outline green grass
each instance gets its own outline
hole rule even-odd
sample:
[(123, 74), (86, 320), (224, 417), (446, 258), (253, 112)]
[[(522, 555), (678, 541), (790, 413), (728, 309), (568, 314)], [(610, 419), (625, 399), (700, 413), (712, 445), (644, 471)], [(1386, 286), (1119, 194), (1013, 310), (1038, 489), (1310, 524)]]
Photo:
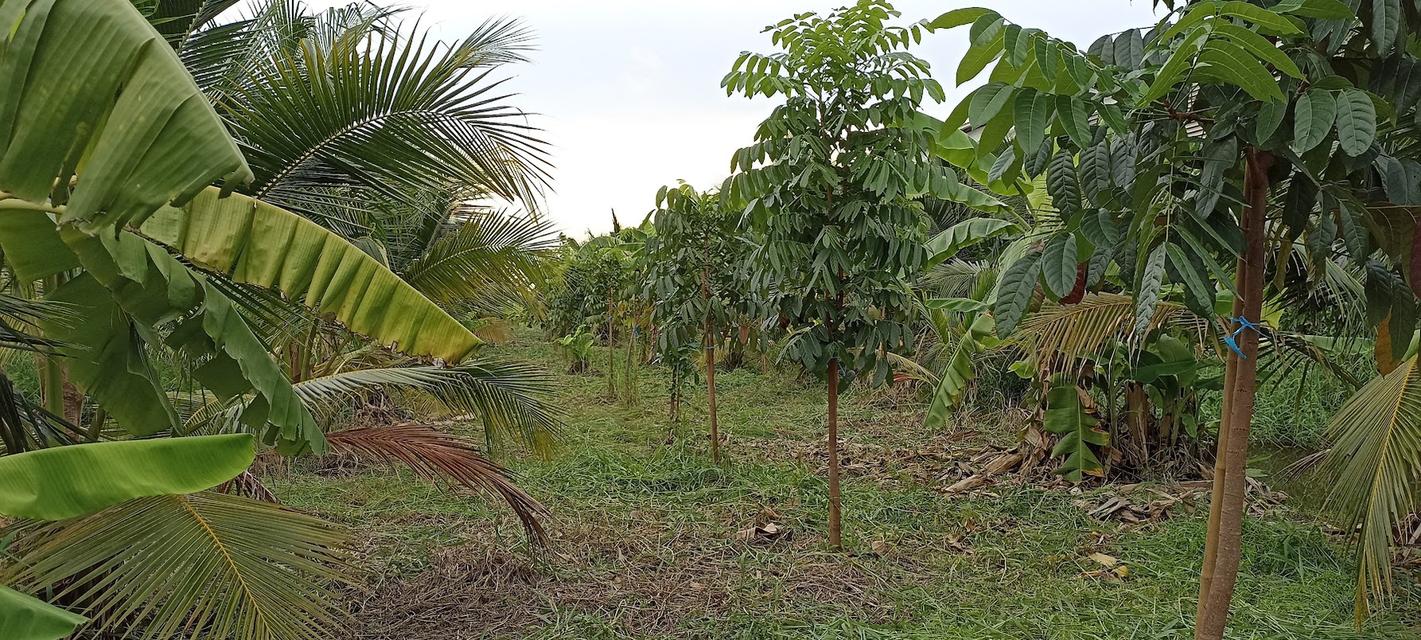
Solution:
[[(351, 525), (358, 532), (357, 558), (367, 574), (368, 593), (352, 596), (362, 638), (536, 637), (541, 638), (1189, 638), (1206, 505), (1137, 527), (1096, 520), (1087, 513), (1111, 488), (1073, 492), (1011, 481), (970, 497), (941, 494), (949, 454), (1012, 441), (1009, 418), (964, 419), (947, 434), (923, 430), (918, 400), (880, 391), (852, 392), (843, 408), (847, 474), (844, 492), (847, 553), (831, 553), (824, 548), (825, 485), (818, 456), (824, 409), (821, 386), (783, 372), (730, 371), (718, 376), (728, 461), (719, 467), (709, 462), (700, 392), (691, 392), (680, 426), (666, 423), (665, 380), (653, 366), (641, 369), (639, 402), (634, 406), (609, 400), (600, 374), (566, 375), (551, 346), (526, 332), (494, 354), (543, 363), (552, 372), (569, 427), (558, 450), (548, 459), (514, 455), (508, 461), (523, 485), (552, 509), (552, 548), (538, 555), (527, 550), (515, 520), (495, 503), (442, 491), (398, 471), (375, 469), (319, 473), (301, 468), (270, 478), (273, 487), (287, 504)], [(1284, 506), (1248, 523), (1243, 570), (1231, 625), (1230, 638), (1416, 638), (1421, 598), (1407, 593), (1360, 631), (1352, 622), (1353, 569), (1346, 549), (1309, 514)], [(1092, 551), (1119, 558), (1131, 571), (1123, 581), (1093, 577)], [(786, 539), (747, 543), (736, 532), (768, 520), (790, 532)]]

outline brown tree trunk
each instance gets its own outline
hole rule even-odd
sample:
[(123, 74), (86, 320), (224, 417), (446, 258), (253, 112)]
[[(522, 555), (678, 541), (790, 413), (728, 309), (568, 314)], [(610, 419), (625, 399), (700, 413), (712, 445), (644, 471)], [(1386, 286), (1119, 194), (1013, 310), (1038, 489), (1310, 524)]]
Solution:
[(626, 346), (626, 356), (624, 372), (625, 402), (628, 406), (635, 406), (637, 400), (635, 375), (637, 370), (634, 360), (635, 334), (635, 325), (630, 319), (627, 325)]
[(839, 385), (839, 364), (837, 359), (830, 359), (828, 366), (828, 411), (827, 438), (829, 501), (828, 527), (829, 545), (834, 550), (842, 550), (840, 507), (840, 487), (838, 449), (838, 407)]
[[(1195, 634), (1196, 640), (1220, 640), (1223, 636), (1237, 579), (1241, 554), (1248, 441), (1254, 407), (1259, 337), (1256, 331), (1246, 330), (1238, 335), (1237, 342), (1242, 354), (1230, 353), (1226, 370), (1225, 395), (1210, 513), (1210, 529), (1206, 545)], [(1250, 147), (1246, 157), (1243, 213), (1241, 223), (1245, 245), (1236, 276), (1239, 299), (1234, 307), (1245, 318), (1255, 323), (1260, 321), (1264, 278), (1264, 224), (1269, 188), (1268, 171), (1273, 159), (1271, 154)]]
[(614, 375), (615, 347), (613, 336), (614, 324), (613, 303), (611, 293), (609, 290), (607, 301), (607, 329), (608, 359), (607, 381), (608, 387), (608, 397), (614, 401), (616, 397), (616, 392)]
[(705, 349), (707, 392), (711, 449), (713, 462), (720, 464), (719, 435), (715, 375), (716, 363), (715, 336), (713, 330), (713, 325), (708, 314), (705, 325)]

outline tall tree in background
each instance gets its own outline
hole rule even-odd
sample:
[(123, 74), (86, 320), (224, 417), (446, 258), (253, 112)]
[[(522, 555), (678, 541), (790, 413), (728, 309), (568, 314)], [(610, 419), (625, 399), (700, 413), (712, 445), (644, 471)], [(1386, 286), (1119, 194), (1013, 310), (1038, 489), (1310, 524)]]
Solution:
[[(949, 134), (969, 120), (982, 130), (974, 163), (1002, 179), (1043, 176), (1061, 228), (1004, 271), (992, 311), (999, 334), (1012, 332), (1039, 289), (1054, 300), (1071, 294), (1080, 272), (1092, 290), (1111, 272), (1135, 298), (1137, 333), (1144, 334), (1169, 283), (1179, 286), (1193, 312), (1217, 319), (1216, 330), (1229, 351), (1211, 509), (1197, 614), (1196, 638), (1221, 639), (1239, 569), (1249, 429), (1253, 411), (1263, 298), (1269, 293), (1318, 287), (1329, 259), (1365, 265), (1370, 315), (1386, 348), (1377, 354), (1383, 372), (1407, 355), (1416, 326), (1417, 259), (1418, 147), (1415, 7), (1395, 1), (1286, 0), (1266, 7), (1244, 1), (1163, 2), (1167, 14), (1157, 25), (1101, 38), (1085, 53), (1036, 29), (1019, 27), (989, 9), (960, 9), (932, 21), (935, 30), (970, 25), (971, 46), (958, 69), (957, 82), (967, 82), (992, 65), (987, 83), (973, 92), (944, 124)], [(1414, 445), (1417, 404), (1405, 401), (1410, 373), (1392, 373), (1360, 392), (1333, 424), (1342, 468), (1333, 496), (1363, 525), (1357, 613), (1365, 615), (1368, 598), (1386, 593), (1391, 524), (1418, 506), (1411, 486), (1421, 474), (1421, 451)], [(1223, 317), (1213, 311), (1217, 301), (1233, 306)], [(1414, 353), (1400, 370), (1413, 371)]]
[(841, 549), (838, 447), (838, 403), (841, 383), (862, 376), (872, 383), (882, 383), (891, 371), (884, 352), (898, 350), (910, 336), (906, 322), (913, 307), (910, 283), (924, 262), (926, 221), (918, 196), (929, 194), (956, 201), (965, 189), (952, 171), (932, 155), (937, 129), (925, 127), (919, 109), (924, 99), (943, 100), (942, 87), (929, 77), (929, 64), (906, 51), (922, 35), (923, 27), (888, 25), (899, 13), (883, 0), (864, 0), (825, 15), (803, 13), (766, 28), (781, 51), (771, 54), (743, 53), (721, 83), (730, 95), (782, 97), (783, 101), (757, 129), (754, 144), (737, 152), (721, 194), (735, 204), (743, 203), (749, 220), (765, 238), (751, 259), (759, 266), (751, 285), (768, 289), (769, 303), (780, 324), (790, 331), (784, 353), (827, 381), (827, 438), (829, 501), (828, 543)]

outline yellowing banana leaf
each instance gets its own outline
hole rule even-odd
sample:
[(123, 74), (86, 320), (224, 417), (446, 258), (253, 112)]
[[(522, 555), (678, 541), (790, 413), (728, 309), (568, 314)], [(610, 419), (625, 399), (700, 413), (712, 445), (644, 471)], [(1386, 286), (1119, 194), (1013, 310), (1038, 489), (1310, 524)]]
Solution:
[(151, 217), (141, 232), (159, 243), (172, 247), (199, 266), (230, 275), (236, 281), (278, 290), (318, 312), (334, 317), (354, 331), (411, 355), (435, 357), (452, 363), (464, 359), (480, 342), (472, 332), (374, 258), (346, 240), (297, 214), (243, 195), (233, 194), (223, 198), (217, 188), (208, 188), (181, 209), (167, 207)]
[[(31, 202), (68, 202), (65, 219), (88, 221), (91, 225), (137, 223), (167, 202), (182, 202), (218, 179), (246, 183), (253, 175), (208, 100), (202, 95), (172, 49), (128, 0), (0, 0), (0, 101), (0, 190)], [(66, 192), (74, 175), (79, 178), (72, 194)]]
[(55, 640), (69, 636), (80, 625), (85, 623), (88, 619), (0, 585), (0, 637), (9, 640)]
[(254, 457), (254, 439), (249, 433), (94, 443), (44, 449), (0, 457), (0, 483), (5, 489), (0, 495), (0, 514), (42, 520), (60, 520), (96, 512), (122, 502), (142, 497), (190, 493), (210, 488), (235, 476), (250, 465)]

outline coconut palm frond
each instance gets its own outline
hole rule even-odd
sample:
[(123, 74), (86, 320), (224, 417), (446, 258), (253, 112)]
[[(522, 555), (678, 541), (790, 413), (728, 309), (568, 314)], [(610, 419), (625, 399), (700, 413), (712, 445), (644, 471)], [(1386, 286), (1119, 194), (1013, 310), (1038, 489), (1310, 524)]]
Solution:
[(62, 446), (84, 441), (86, 436), (78, 427), (36, 405), (16, 390), (8, 377), (0, 372), (0, 447), (0, 453), (8, 455), (54, 446)]
[(1328, 502), (1340, 509), (1358, 529), (1358, 590), (1356, 596), (1356, 609), (1359, 621), (1367, 615), (1373, 603), (1386, 601), (1392, 593), (1392, 547), (1394, 526), (1419, 507), (1416, 487), (1421, 485), (1421, 383), (1421, 370), (1414, 356), (1399, 364), (1391, 373), (1373, 379), (1356, 392), (1339, 410), (1328, 425), (1327, 436), (1332, 445), (1324, 463), (1325, 468), (1336, 478)]
[(529, 365), (476, 360), (455, 367), (409, 366), (353, 370), (304, 381), (295, 385), (297, 396), (317, 411), (347, 405), (352, 398), (373, 390), (414, 392), (432, 397), (451, 411), (472, 414), (482, 419), (487, 441), (492, 448), (509, 438), (535, 451), (544, 451), (554, 442), (561, 427), (561, 413), (547, 403), (550, 381), (544, 373)]
[(501, 498), (517, 516), (531, 542), (540, 545), (546, 541), (546, 533), (540, 520), (548, 515), (546, 508), (514, 483), (508, 471), (479, 453), (471, 443), (452, 435), (443, 433), (422, 425), (408, 423), (396, 425), (354, 429), (332, 433), (328, 437), (332, 454), (357, 458), (361, 460), (404, 465), (420, 476), (431, 481), (451, 480), (465, 488)]
[(202, 637), (247, 640), (317, 640), (332, 637), (345, 618), (331, 584), (349, 583), (347, 555), (338, 549), (348, 538), (343, 530), (323, 521), (266, 503), (233, 496), (207, 492), (136, 499), (90, 516), (26, 527), (11, 551), (16, 557), (5, 580), (30, 592), (49, 590), (57, 600), (93, 619), (92, 629), (120, 634), (139, 624), (142, 637)]
[(466, 305), (482, 311), (495, 311), (516, 305), (531, 296), (533, 285), (542, 275), (544, 257), (559, 246), (557, 230), (551, 223), (523, 215), (505, 214), (488, 214), (473, 217), (433, 241), (423, 255), (410, 263), (401, 274), (412, 286), (436, 301)]
[[(474, 185), (506, 199), (537, 207), (548, 178), (549, 161), (546, 146), (521, 110), (511, 105), (494, 74), (497, 61), (515, 59), (526, 41), (526, 33), (511, 20), (491, 22), (469, 38), (452, 45), (433, 43), (419, 27), (398, 31), (372, 30), (358, 38), (342, 39), (325, 48), (305, 43), (292, 53), (277, 56), (269, 68), (257, 69), (231, 101), (230, 120), (256, 176), (253, 194), (306, 214), (327, 206), (332, 198), (347, 200), (353, 208), (362, 208), (366, 189), (397, 199), (408, 193), (442, 188), (451, 183)], [(316, 186), (328, 189), (318, 204), (307, 197)]]
[[(1110, 293), (1097, 293), (1084, 296), (1080, 302), (1072, 305), (1046, 304), (1023, 322), (1010, 342), (1032, 357), (1039, 363), (1068, 363), (1085, 358), (1097, 357), (1112, 345), (1121, 342), (1129, 343), (1139, 336), (1135, 335), (1136, 303), (1130, 296)], [(1177, 302), (1160, 301), (1149, 326), (1151, 330), (1168, 325), (1179, 326), (1202, 334), (1207, 324)]]

